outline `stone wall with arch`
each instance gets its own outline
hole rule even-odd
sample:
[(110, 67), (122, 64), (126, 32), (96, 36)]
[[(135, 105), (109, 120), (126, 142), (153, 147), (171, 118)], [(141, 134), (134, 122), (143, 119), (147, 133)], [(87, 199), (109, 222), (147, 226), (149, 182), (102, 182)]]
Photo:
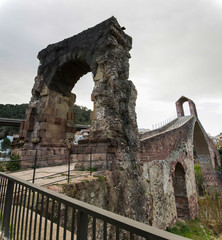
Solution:
[[(22, 125), (20, 131), (20, 141), (23, 145), (13, 150), (14, 152), (22, 157), (29, 155), (35, 155), (35, 150), (38, 150), (38, 155), (45, 155), (53, 152), (63, 154), (72, 141), (76, 130), (75, 128), (73, 107), (76, 98), (75, 94), (71, 93), (77, 81), (81, 81), (81, 76), (92, 71), (94, 86), (91, 98), (94, 103), (94, 109), (91, 115), (90, 139), (115, 139), (116, 145), (116, 159), (122, 162), (135, 161), (137, 157), (138, 145), (138, 134), (135, 108), (137, 92), (133, 83), (129, 79), (129, 60), (130, 56), (129, 52), (132, 45), (132, 38), (126, 34), (113, 16), (105, 21), (74, 36), (57, 43), (49, 45), (38, 54), (39, 63), (38, 72), (32, 91), (32, 96), (26, 114), (26, 121)], [(50, 164), (47, 161), (45, 165)]]

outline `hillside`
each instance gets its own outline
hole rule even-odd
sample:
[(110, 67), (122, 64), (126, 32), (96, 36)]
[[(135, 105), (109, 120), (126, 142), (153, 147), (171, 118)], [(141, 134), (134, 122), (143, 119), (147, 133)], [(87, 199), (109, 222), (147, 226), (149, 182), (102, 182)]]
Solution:
[[(25, 114), (28, 104), (14, 104), (16, 105), (10, 104), (0, 104), (0, 118), (8, 118), (21, 119), (25, 119)], [(91, 110), (86, 108), (86, 107), (75, 105), (74, 104), (75, 123), (81, 124), (90, 125), (90, 114)], [(18, 127), (11, 127), (3, 126), (1, 127), (0, 128), (0, 139), (1, 139), (8, 135), (13, 135), (14, 133), (18, 133), (19, 129)]]

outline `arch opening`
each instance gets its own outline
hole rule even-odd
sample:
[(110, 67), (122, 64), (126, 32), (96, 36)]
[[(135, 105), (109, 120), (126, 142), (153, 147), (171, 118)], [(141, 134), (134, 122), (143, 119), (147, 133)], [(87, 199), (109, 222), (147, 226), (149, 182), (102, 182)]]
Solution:
[(193, 139), (193, 143), (196, 153), (198, 160), (201, 166), (205, 165), (212, 168), (210, 153), (208, 147), (208, 145), (206, 141), (202, 131), (198, 123), (196, 121), (194, 128)]
[(181, 163), (177, 163), (175, 169), (175, 175), (173, 179), (174, 192), (176, 205), (177, 215), (178, 218), (189, 218), (190, 216), (188, 201), (187, 194), (186, 186), (185, 173), (184, 169)]
[[(214, 185), (214, 173), (213, 164), (215, 163), (211, 162), (216, 160), (212, 159), (210, 153), (208, 146), (207, 140), (206, 140), (201, 128), (198, 122), (196, 122), (194, 127), (193, 138), (193, 143), (196, 155), (196, 157), (195, 162), (200, 164), (200, 168), (204, 183), (204, 186), (212, 186), (213, 183)], [(197, 185), (199, 193), (201, 196), (203, 193), (203, 184), (202, 182), (198, 183), (197, 181)]]
[[(196, 107), (193, 101), (190, 99), (183, 96), (176, 102), (176, 104), (177, 116), (179, 117), (183, 117), (184, 115), (184, 103), (189, 105), (187, 106), (185, 110), (187, 111), (185, 112), (189, 112), (188, 115), (192, 115), (197, 117), (197, 114)], [(188, 110), (186, 110), (186, 109), (190, 109)]]
[(95, 84), (92, 78), (92, 74), (93, 73), (89, 72), (88, 73), (82, 76), (77, 82), (73, 88), (71, 92), (76, 95), (76, 100), (75, 104), (79, 106), (83, 106), (91, 110), (93, 110), (94, 106), (93, 107), (93, 102), (91, 98), (91, 97)]
[(185, 116), (190, 116), (191, 114), (191, 113), (188, 101), (186, 101), (182, 104), (184, 115)]
[(81, 77), (91, 71), (89, 65), (83, 62), (79, 61), (74, 61), (72, 60), (62, 65), (56, 72), (53, 76), (51, 81), (48, 86), (51, 89), (61, 93), (66, 96), (70, 96), (70, 94), (75, 85)]

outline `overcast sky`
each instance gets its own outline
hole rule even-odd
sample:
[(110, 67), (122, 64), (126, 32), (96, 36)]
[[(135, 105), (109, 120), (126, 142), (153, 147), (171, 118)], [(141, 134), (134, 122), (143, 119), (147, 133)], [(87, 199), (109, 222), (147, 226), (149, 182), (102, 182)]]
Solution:
[[(175, 102), (183, 95), (195, 101), (200, 120), (208, 133), (216, 135), (222, 132), (222, 80), (222, 0), (114, 0), (110, 1), (100, 0), (87, 1), (83, 0), (0, 0), (0, 103), (4, 104), (8, 103), (19, 104), (29, 102), (31, 95), (31, 89), (33, 85), (39, 63), (37, 56), (38, 52), (49, 44), (63, 40), (99, 23), (112, 16), (116, 17), (120, 25), (126, 27), (125, 32), (133, 38), (133, 47), (131, 51), (130, 68), (130, 78), (134, 83), (138, 91), (137, 107), (136, 108), (139, 128), (152, 128), (152, 126), (176, 115)], [(73, 91), (77, 96), (77, 104), (93, 108), (89, 98), (93, 88), (92, 75), (89, 73), (79, 81)]]

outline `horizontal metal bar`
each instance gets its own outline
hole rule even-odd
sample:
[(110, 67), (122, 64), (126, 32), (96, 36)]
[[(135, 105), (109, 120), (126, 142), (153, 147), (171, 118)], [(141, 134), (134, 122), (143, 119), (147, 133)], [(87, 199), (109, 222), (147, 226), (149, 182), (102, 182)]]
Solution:
[(156, 238), (160, 239), (183, 240), (188, 239), (150, 226), (130, 219), (108, 211), (94, 206), (80, 201), (64, 195), (59, 193), (55, 193), (54, 191), (37, 186), (35, 184), (29, 183), (12, 176), (8, 175), (4, 173), (0, 173), (0, 175), (12, 181), (20, 183), (24, 186), (34, 190), (39, 193), (58, 201), (58, 202), (66, 204), (71, 207), (77, 209), (81, 212), (88, 215), (95, 217), (120, 228), (134, 233), (139, 236), (147, 238)]

